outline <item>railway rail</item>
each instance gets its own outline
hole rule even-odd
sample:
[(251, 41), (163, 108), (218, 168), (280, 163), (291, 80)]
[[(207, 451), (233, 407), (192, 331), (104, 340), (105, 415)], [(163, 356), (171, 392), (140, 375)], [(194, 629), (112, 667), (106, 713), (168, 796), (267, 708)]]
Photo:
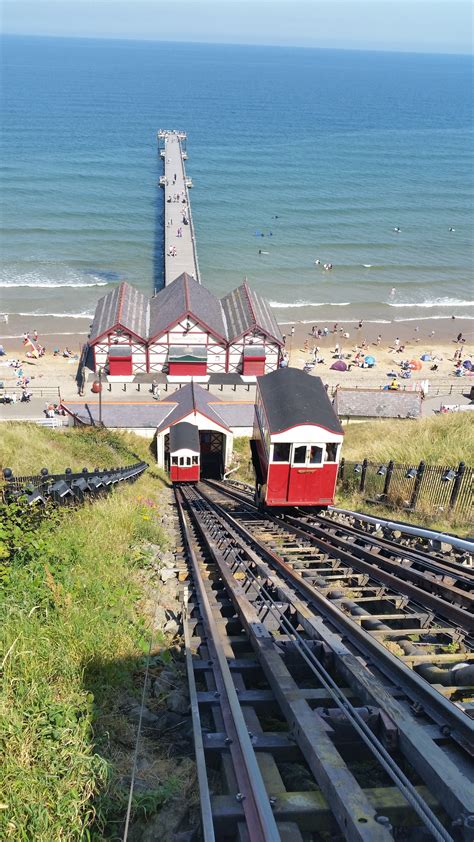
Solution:
[[(453, 604), (463, 622), (452, 625), (424, 603), (433, 595), (419, 587), (416, 600), (360, 572), (343, 557), (346, 551), (335, 545), (324, 551), (320, 538), (296, 525), (265, 516), (221, 483), (196, 487), (178, 487), (176, 495), (191, 573), (185, 623), (185, 636), (201, 800), (203, 839), (217, 840), (418, 839), (473, 840), (474, 832), (473, 722), (469, 715), (472, 698), (472, 654), (468, 649), (468, 610)], [(449, 683), (435, 684), (441, 671)]]

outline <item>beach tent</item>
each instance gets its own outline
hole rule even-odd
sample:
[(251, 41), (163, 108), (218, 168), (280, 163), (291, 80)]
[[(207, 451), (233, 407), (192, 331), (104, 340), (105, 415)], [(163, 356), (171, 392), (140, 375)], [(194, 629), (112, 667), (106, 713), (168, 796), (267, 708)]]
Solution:
[(465, 360), (463, 363), (463, 367), (468, 370), (471, 371), (474, 369), (474, 367), (471, 361), (469, 360)]
[(417, 370), (417, 371), (422, 369), (422, 364), (420, 360), (416, 360), (412, 359), (409, 363), (409, 368), (412, 370)]
[(369, 355), (367, 356), (365, 356), (365, 363), (370, 367), (374, 366), (376, 362), (375, 358), (373, 356)]
[(423, 361), (431, 361), (432, 358), (430, 354), (428, 353), (424, 353), (421, 357), (420, 359)]
[(333, 363), (330, 367), (331, 370), (344, 371), (348, 370), (347, 369), (347, 364), (342, 360), (337, 360), (337, 361)]

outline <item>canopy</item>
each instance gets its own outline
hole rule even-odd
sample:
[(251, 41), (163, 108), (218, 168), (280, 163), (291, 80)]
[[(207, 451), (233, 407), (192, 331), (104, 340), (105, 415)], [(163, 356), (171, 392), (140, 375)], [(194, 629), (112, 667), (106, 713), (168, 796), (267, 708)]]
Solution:
[(422, 368), (422, 364), (420, 360), (411, 359), (409, 363), (409, 368), (413, 370), (421, 370)]
[(373, 356), (369, 355), (367, 356), (365, 356), (365, 362), (370, 366), (375, 365), (376, 360), (375, 359)]
[(342, 360), (337, 360), (337, 361), (333, 363), (330, 367), (331, 370), (344, 371), (348, 370), (347, 369), (347, 364)]
[(430, 354), (429, 353), (425, 353), (421, 356), (421, 360), (424, 361), (431, 361), (432, 358)]

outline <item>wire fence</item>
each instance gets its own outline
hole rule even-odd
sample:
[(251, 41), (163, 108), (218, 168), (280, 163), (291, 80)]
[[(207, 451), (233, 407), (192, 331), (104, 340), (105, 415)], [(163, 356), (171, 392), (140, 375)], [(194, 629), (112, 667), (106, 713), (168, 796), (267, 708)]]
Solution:
[(391, 461), (385, 464), (377, 464), (364, 459), (360, 462), (348, 462), (343, 457), (339, 466), (338, 481), (341, 488), (347, 492), (361, 492), (368, 498), (387, 505), (413, 511), (422, 511), (433, 514), (440, 512), (450, 511), (472, 518), (474, 497), (473, 492), (474, 468), (467, 466), (461, 461), (457, 467), (426, 465), (423, 461), (416, 465), (395, 463)]

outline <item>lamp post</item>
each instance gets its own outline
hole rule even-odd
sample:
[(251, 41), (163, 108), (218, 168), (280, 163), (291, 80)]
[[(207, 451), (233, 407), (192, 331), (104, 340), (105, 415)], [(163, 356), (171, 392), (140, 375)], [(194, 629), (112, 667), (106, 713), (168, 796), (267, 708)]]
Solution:
[(99, 367), (98, 371), (99, 391), (99, 425), (102, 426), (102, 367)]

